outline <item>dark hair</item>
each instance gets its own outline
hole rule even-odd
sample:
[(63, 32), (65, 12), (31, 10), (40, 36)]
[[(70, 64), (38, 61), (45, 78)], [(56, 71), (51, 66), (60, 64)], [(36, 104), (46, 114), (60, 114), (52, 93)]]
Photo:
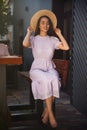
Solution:
[(35, 32), (35, 36), (39, 34), (40, 34), (40, 30), (39, 26), (40, 24), (41, 18), (45, 17), (46, 18), (49, 20), (49, 25), (50, 25), (49, 29), (47, 33), (47, 35), (52, 36), (56, 36), (55, 31), (54, 31), (52, 22), (48, 16), (44, 15), (45, 16), (41, 16), (38, 21), (37, 23)]

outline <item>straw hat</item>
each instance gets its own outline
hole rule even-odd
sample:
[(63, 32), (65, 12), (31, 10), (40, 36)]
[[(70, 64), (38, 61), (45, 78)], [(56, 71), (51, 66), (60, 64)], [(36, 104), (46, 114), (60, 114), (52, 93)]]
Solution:
[(52, 11), (48, 10), (39, 10), (39, 11), (35, 13), (31, 19), (30, 24), (30, 25), (34, 32), (35, 32), (36, 26), (38, 21), (41, 16), (48, 16), (51, 20), (53, 24), (53, 28), (55, 29), (57, 25), (57, 19), (55, 15)]

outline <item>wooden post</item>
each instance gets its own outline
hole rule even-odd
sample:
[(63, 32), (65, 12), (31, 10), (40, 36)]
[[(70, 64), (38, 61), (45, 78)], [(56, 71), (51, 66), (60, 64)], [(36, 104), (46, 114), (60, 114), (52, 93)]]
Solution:
[(5, 75), (6, 71), (6, 67), (5, 66), (7, 65), (0, 65), (0, 128), (2, 128), (8, 130), (6, 129), (7, 125), (7, 105), (6, 92), (6, 73)]

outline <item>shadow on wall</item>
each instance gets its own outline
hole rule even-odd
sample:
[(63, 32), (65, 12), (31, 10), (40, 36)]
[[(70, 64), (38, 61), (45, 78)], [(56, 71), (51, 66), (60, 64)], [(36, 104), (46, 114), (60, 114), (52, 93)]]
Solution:
[(32, 49), (30, 48), (24, 48), (23, 51), (24, 62), (23, 65), (23, 70), (26, 71), (30, 70), (31, 65), (33, 61)]

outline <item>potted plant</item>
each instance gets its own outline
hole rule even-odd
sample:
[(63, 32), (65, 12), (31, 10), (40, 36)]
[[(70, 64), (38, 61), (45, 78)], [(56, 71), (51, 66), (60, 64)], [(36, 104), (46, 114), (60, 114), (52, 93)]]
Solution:
[(11, 17), (10, 8), (8, 4), (8, 2), (7, 4), (5, 0), (0, 0), (0, 36), (2, 41), (2, 37), (6, 35), (8, 32), (8, 26), (11, 22)]

